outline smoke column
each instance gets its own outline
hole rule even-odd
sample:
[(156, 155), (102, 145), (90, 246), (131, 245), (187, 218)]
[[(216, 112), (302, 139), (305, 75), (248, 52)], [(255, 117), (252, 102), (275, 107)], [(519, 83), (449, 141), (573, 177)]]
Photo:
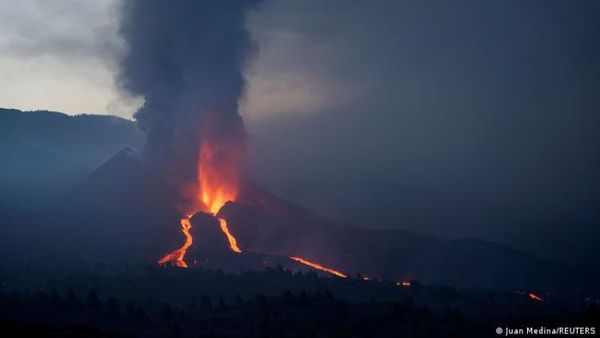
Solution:
[[(238, 112), (238, 102), (245, 89), (243, 70), (244, 65), (254, 50), (250, 35), (245, 26), (245, 13), (256, 6), (257, 1), (235, 1), (131, 0), (123, 4), (120, 31), (127, 45), (127, 52), (120, 64), (119, 85), (131, 93), (145, 97), (145, 105), (134, 115), (140, 127), (146, 134), (145, 154), (163, 166), (176, 178), (186, 181), (195, 179), (201, 143), (208, 138), (215, 143), (243, 148), (245, 132), (242, 120)], [(206, 128), (208, 122), (211, 126)]]

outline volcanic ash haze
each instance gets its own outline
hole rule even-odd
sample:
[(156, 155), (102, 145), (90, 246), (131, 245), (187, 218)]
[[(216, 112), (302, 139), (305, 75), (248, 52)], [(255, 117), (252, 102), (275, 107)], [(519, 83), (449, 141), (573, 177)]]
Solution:
[[(258, 1), (214, 1), (206, 2), (142, 0), (135, 0), (124, 3), (120, 32), (126, 41), (128, 50), (120, 66), (120, 85), (130, 93), (145, 97), (145, 103), (135, 116), (141, 128), (146, 134), (145, 156), (160, 167), (180, 189), (180, 200), (175, 202), (182, 213), (181, 227), (186, 239), (184, 245), (161, 259), (161, 263), (172, 263), (181, 267), (187, 267), (184, 257), (187, 249), (193, 244), (189, 219), (195, 213), (201, 211), (216, 215), (221, 206), (230, 200), (235, 200), (239, 190), (241, 158), (243, 154), (245, 134), (243, 122), (238, 112), (239, 102), (245, 87), (243, 67), (254, 48), (245, 25), (245, 13), (255, 6)], [(230, 233), (225, 220), (220, 220), (220, 228), (227, 237), (232, 251), (240, 253), (235, 237)]]

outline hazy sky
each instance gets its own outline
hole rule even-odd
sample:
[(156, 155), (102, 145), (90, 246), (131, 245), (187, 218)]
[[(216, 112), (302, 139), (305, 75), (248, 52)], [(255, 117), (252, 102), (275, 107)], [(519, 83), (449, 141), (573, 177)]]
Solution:
[[(261, 49), (246, 73), (250, 87), (242, 110), (253, 139), (254, 179), (281, 196), (336, 217), (375, 227), (398, 227), (445, 236), (471, 236), (530, 246), (545, 252), (562, 247), (531, 239), (541, 232), (556, 240), (570, 238), (570, 256), (590, 256), (600, 223), (600, 112), (600, 2), (595, 0), (433, 1), (298, 1), (267, 1), (249, 17), (248, 24)], [(117, 35), (118, 14), (116, 1), (61, 1), (5, 0), (0, 7), (0, 106), (27, 109), (51, 109), (70, 113), (91, 112), (130, 117), (140, 101), (120, 95), (114, 84), (115, 64), (125, 47)]]
[[(110, 114), (130, 118), (142, 102), (141, 98), (131, 98), (121, 93), (115, 83), (116, 67), (125, 47), (118, 31), (120, 0), (106, 0), (94, 1), (68, 0), (57, 2), (38, 0), (5, 0), (0, 7), (0, 73), (4, 79), (0, 83), (0, 106), (25, 110), (46, 109), (72, 114), (85, 113)], [(281, 2), (267, 1), (258, 12), (251, 15), (248, 24), (260, 46), (260, 53), (248, 70), (248, 94), (243, 103), (243, 115), (250, 121), (283, 114), (315, 112), (347, 102), (361, 92), (361, 84), (320, 73), (333, 59), (340, 56), (316, 36), (293, 27), (296, 10), (303, 10), (305, 15), (311, 6), (320, 11), (318, 2), (286, 1)], [(309, 59), (297, 59), (298, 51)]]
[[(115, 115), (130, 118), (142, 100), (124, 96), (115, 85), (115, 78), (117, 63), (125, 48), (122, 39), (118, 36), (119, 0), (84, 1), (74, 0), (51, 2), (40, 0), (4, 0), (0, 8), (0, 72), (3, 78), (0, 83), (0, 106), (27, 110), (46, 109), (74, 114), (83, 112)], [(312, 49), (316, 58), (331, 58), (326, 46), (319, 46), (318, 42), (284, 27), (278, 28), (271, 18), (279, 13), (290, 14), (296, 4), (292, 2), (272, 3), (268, 2), (258, 14), (251, 17), (249, 24), (262, 48), (260, 55), (248, 73), (249, 83), (249, 93), (244, 103), (244, 114), (249, 119), (293, 112), (311, 112), (317, 108), (331, 106), (353, 95), (358, 88), (340, 83), (335, 79), (320, 77), (299, 65), (289, 62), (292, 50), (303, 48)]]
[(114, 85), (113, 77), (116, 58), (121, 47), (116, 36), (118, 20), (116, 14), (115, 1), (75, 1), (71, 0), (56, 2), (28, 0), (4, 0), (0, 7), (0, 73), (2, 77), (0, 84), (0, 106), (29, 110), (44, 109), (74, 113), (86, 112), (130, 116), (132, 108), (123, 107), (122, 99)]

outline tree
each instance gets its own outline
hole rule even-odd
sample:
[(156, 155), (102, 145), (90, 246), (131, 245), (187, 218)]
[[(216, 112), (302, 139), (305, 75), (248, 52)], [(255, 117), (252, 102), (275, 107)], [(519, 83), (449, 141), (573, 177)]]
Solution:
[(241, 305), (243, 302), (243, 300), (239, 293), (236, 293), (235, 297), (235, 301), (236, 305)]
[(220, 309), (224, 309), (226, 306), (226, 305), (223, 295), (220, 295), (219, 298), (219, 307)]
[(125, 315), (130, 319), (137, 319), (137, 309), (138, 307), (134, 300), (130, 300), (126, 302), (124, 307), (125, 309)]
[(93, 310), (97, 310), (101, 309), (102, 305), (102, 304), (98, 296), (96, 291), (93, 289), (91, 290), (90, 290), (87, 296), (87, 300), (86, 304), (89, 309)]
[(50, 305), (54, 308), (56, 309), (62, 307), (63, 305), (63, 301), (61, 297), (57, 291), (56, 290), (52, 290), (50, 298)]
[(122, 313), (120, 302), (116, 299), (116, 298), (113, 297), (109, 298), (106, 305), (109, 316), (112, 319), (116, 319), (121, 317)]
[(208, 309), (212, 309), (212, 302), (210, 298), (207, 295), (203, 295), (200, 301), (203, 308)]
[(159, 311), (159, 316), (163, 321), (167, 322), (174, 318), (174, 312), (171, 307), (168, 303), (163, 303), (160, 308)]
[(67, 310), (69, 311), (73, 311), (77, 310), (81, 307), (81, 303), (77, 295), (72, 288), (69, 288), (68, 293), (67, 291), (66, 302)]
[(284, 304), (288, 306), (292, 306), (296, 303), (296, 299), (295, 298), (290, 290), (286, 289), (283, 293), (282, 297), (283, 299)]

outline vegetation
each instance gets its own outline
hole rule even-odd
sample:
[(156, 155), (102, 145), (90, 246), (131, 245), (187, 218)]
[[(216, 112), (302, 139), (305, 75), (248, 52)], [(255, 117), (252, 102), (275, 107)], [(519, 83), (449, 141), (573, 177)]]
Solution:
[[(423, 285), (414, 280), (410, 287), (402, 287), (388, 282), (322, 277), (313, 272), (306, 273), (270, 268), (263, 271), (245, 271), (235, 274), (205, 269), (135, 268), (91, 274), (85, 271), (61, 272), (39, 284), (22, 282), (46, 273), (23, 267), (3, 267), (0, 294), (0, 330), (16, 336), (29, 335), (71, 337), (293, 337), (472, 337), (493, 336), (493, 329), (500, 324), (583, 325), (600, 322), (599, 310), (593, 302), (581, 303), (574, 313), (557, 310), (553, 304), (536, 303), (512, 293), (457, 290), (453, 287)], [(353, 298), (352, 294), (367, 295), (371, 300)]]

